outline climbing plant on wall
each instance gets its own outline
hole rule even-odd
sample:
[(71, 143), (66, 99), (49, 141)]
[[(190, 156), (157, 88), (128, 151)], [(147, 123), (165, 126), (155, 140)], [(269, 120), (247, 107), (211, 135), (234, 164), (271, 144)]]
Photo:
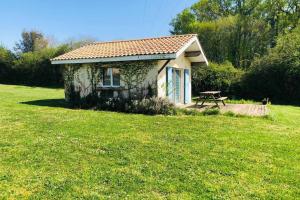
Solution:
[(72, 101), (76, 95), (75, 93), (74, 82), (75, 74), (78, 70), (80, 67), (80, 65), (67, 65), (65, 66), (64, 67), (64, 72), (63, 70), (64, 76), (64, 81), (65, 93), (65, 97), (66, 101)]
[(97, 88), (100, 86), (101, 80), (103, 76), (103, 68), (107, 67), (120, 68), (121, 80), (125, 88), (128, 92), (129, 98), (133, 98), (132, 94), (134, 90), (134, 97), (144, 97), (143, 93), (145, 90), (149, 97), (155, 95), (154, 93), (156, 85), (156, 79), (153, 83), (145, 82), (145, 81), (150, 70), (154, 68), (157, 62), (158, 61), (134, 61), (132, 62), (125, 62), (103, 63), (75, 64), (65, 66), (64, 74), (65, 90), (65, 94), (66, 100), (70, 102), (73, 105), (82, 107), (88, 104), (96, 104), (99, 99)]
[(97, 87), (100, 81), (101, 81), (102, 73), (103, 72), (100, 67), (101, 67), (99, 63), (95, 63), (97, 64), (86, 64), (82, 66), (85, 66), (87, 69), (87, 73), (88, 79), (90, 83), (90, 85), (88, 86), (91, 90), (91, 92), (93, 96), (97, 96)]
[(125, 84), (125, 88), (128, 90), (129, 98), (131, 98), (132, 92), (133, 90), (137, 92), (142, 92), (143, 89), (148, 89), (150, 85), (144, 86), (146, 85), (143, 85), (150, 70), (154, 68), (158, 61), (154, 61), (150, 60), (152, 61), (139, 61), (125, 62), (121, 62), (107, 63), (101, 66), (108, 67), (113, 67), (118, 68), (120, 69), (121, 79), (124, 84)]
[[(94, 102), (97, 101), (97, 86), (100, 81), (102, 71), (99, 65), (97, 64), (78, 64), (74, 65), (66, 65), (64, 71), (65, 96), (66, 100), (73, 104), (81, 104), (81, 102), (92, 101)], [(89, 80), (82, 80), (82, 79), (79, 72), (80, 67), (86, 70), (87, 78)], [(87, 96), (83, 97), (80, 95), (83, 94)], [(85, 84), (86, 81), (89, 84)], [(75, 87), (75, 83), (76, 81), (76, 85)]]

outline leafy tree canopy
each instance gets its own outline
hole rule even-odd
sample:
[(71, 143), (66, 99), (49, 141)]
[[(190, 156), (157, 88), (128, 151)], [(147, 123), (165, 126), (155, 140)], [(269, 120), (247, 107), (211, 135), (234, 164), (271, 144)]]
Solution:
[(258, 98), (269, 97), (273, 100), (281, 102), (299, 103), (300, 95), (300, 26), (297, 26), (294, 30), (289, 33), (284, 35), (280, 35), (277, 40), (277, 44), (275, 48), (270, 49), (266, 55), (261, 57), (256, 58), (252, 64), (250, 70), (246, 75), (243, 82), (244, 87), (243, 91), (247, 94), (244, 95), (251, 98)]
[(174, 34), (197, 33), (209, 59), (215, 62), (221, 63), (228, 60), (234, 64), (234, 66), (246, 68), (249, 67), (254, 57), (258, 55), (264, 55), (269, 47), (274, 47), (276, 44), (276, 39), (279, 34), (288, 32), (296, 27), (300, 16), (300, 4), (298, 0), (268, 0), (264, 1), (256, 0), (201, 0), (189, 8), (184, 10), (175, 17), (171, 23), (172, 28), (171, 33)]
[(48, 45), (48, 40), (44, 37), (43, 33), (36, 31), (23, 31), (21, 35), (22, 37), (22, 39), (18, 42), (16, 44), (14, 50), (20, 52), (24, 53), (36, 51), (46, 48)]

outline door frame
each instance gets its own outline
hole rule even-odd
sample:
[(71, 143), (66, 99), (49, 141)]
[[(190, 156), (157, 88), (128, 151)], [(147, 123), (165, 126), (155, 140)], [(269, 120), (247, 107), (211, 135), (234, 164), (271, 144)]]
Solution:
[[(182, 84), (182, 70), (178, 68), (174, 68), (173, 75), (173, 80), (174, 96), (173, 94), (174, 98), (173, 100), (175, 104), (180, 103), (182, 103), (182, 86), (181, 88)], [(177, 85), (177, 79), (179, 75), (179, 91)], [(179, 92), (179, 94), (176, 93)], [(178, 100), (177, 98), (178, 96)]]
[(183, 72), (184, 87), (184, 91), (183, 94), (184, 92), (183, 100), (184, 104), (188, 104), (191, 103), (191, 69), (185, 68)]
[[(167, 71), (166, 77), (167, 85), (167, 95), (169, 100), (174, 104), (183, 103), (184, 89), (183, 91), (182, 85), (184, 82), (183, 76), (184, 78), (183, 70), (185, 69), (181, 68), (177, 68), (169, 66), (168, 66), (166, 71)], [(177, 90), (176, 82), (178, 77), (177, 75), (179, 75), (179, 90)], [(179, 95), (179, 99), (177, 99), (177, 94)], [(168, 71), (168, 70), (172, 70), (173, 71)], [(178, 91), (179, 93), (179, 94), (177, 93)], [(172, 76), (171, 78), (169, 77)]]

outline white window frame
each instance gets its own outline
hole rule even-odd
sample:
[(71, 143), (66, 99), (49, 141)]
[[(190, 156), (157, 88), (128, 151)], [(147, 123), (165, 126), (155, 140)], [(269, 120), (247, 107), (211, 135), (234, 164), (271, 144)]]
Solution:
[(102, 86), (105, 87), (113, 87), (117, 88), (121, 86), (121, 81), (120, 79), (120, 84), (118, 85), (113, 85), (113, 69), (119, 69), (117, 68), (110, 67), (108, 68), (104, 68), (104, 70), (102, 71), (107, 70), (109, 70), (110, 78), (110, 85), (104, 85), (104, 75), (105, 77), (104, 73), (104, 72), (103, 71), (102, 82)]

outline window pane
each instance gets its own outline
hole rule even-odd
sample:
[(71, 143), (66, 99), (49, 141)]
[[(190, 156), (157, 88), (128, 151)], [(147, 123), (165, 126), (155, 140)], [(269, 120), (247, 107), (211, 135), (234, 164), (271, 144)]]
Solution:
[(104, 70), (103, 81), (103, 85), (106, 86), (110, 86), (111, 84), (111, 68), (105, 68)]
[(113, 86), (120, 86), (120, 73), (119, 69), (114, 68), (112, 69), (113, 81)]

